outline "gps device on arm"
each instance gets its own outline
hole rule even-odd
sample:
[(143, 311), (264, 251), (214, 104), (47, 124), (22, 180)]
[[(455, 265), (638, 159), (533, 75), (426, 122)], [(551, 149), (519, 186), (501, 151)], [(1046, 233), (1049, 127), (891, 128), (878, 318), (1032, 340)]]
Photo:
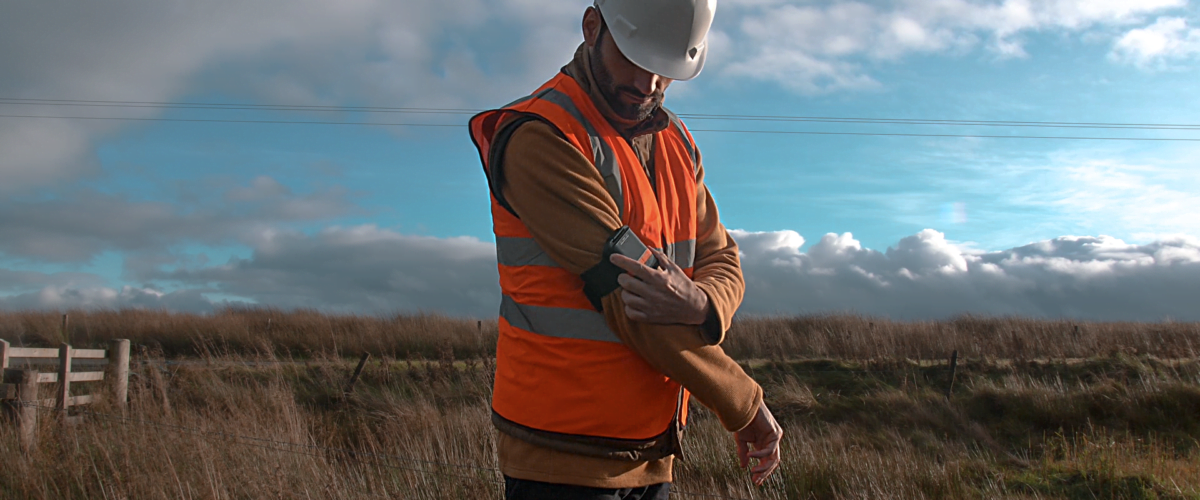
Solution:
[(611, 262), (610, 258), (614, 253), (623, 255), (652, 268), (658, 268), (660, 264), (649, 249), (628, 226), (623, 226), (614, 232), (604, 244), (601, 261), (596, 265), (584, 272), (581, 276), (584, 282), (584, 293), (597, 311), (603, 311), (602, 299), (619, 287), (617, 277), (625, 271)]

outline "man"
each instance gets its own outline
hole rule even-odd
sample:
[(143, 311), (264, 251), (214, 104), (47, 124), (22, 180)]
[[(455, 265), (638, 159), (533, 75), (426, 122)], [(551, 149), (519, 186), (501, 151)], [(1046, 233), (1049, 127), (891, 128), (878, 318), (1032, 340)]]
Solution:
[[(736, 245), (718, 219), (715, 203), (704, 186), (700, 155), (682, 122), (661, 105), (670, 82), (696, 77), (703, 65), (716, 0), (599, 0), (583, 14), (584, 41), (570, 64), (531, 96), (472, 118), (470, 129), (489, 180), (502, 293), (492, 421), (499, 430), (498, 453), (508, 499), (667, 499), (674, 458), (684, 455), (681, 440), (691, 394), (712, 410), (734, 436), (743, 468), (756, 459), (751, 478), (760, 485), (779, 465), (782, 431), (763, 402), (761, 389), (719, 346), (745, 291)], [(652, 251), (635, 259), (605, 250), (632, 242), (632, 235)]]

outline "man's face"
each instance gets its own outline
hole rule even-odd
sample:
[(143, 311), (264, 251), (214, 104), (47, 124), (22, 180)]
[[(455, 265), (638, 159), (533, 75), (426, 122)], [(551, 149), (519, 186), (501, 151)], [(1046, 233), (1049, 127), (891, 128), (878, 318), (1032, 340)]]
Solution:
[(662, 105), (665, 90), (673, 80), (649, 72), (630, 62), (620, 51), (606, 29), (589, 48), (594, 76), (602, 94), (615, 113), (622, 118), (639, 122), (648, 118)]

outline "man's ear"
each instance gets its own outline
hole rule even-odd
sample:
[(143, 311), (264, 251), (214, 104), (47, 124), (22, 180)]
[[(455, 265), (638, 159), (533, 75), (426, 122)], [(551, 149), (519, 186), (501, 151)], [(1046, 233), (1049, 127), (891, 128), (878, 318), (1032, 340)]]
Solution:
[(582, 22), (582, 27), (585, 43), (589, 48), (594, 47), (598, 41), (601, 35), (602, 18), (600, 12), (594, 7), (588, 7), (585, 11)]

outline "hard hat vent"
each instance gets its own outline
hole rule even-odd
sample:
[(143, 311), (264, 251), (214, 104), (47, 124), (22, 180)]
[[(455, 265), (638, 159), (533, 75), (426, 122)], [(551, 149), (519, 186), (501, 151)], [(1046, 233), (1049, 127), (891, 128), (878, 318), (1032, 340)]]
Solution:
[(638, 28), (624, 16), (620, 16), (615, 19), (616, 23), (610, 23), (610, 29), (619, 29), (627, 37), (632, 38), (636, 33)]

